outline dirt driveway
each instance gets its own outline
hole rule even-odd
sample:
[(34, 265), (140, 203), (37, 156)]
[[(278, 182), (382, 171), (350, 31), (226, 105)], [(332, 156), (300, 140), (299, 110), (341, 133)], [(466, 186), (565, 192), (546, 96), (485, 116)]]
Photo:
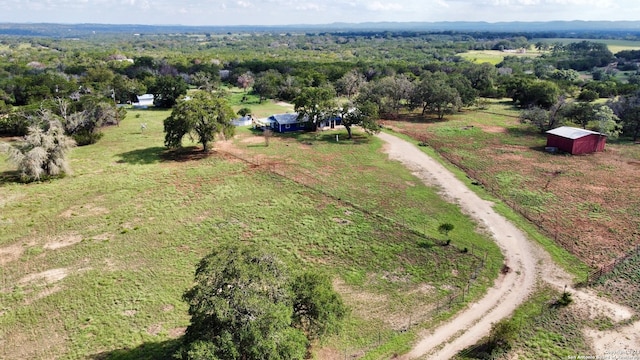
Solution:
[[(489, 334), (492, 324), (511, 315), (518, 306), (523, 303), (534, 288), (537, 280), (541, 279), (560, 289), (572, 282), (571, 277), (553, 263), (548, 254), (536, 244), (531, 243), (523, 233), (503, 217), (494, 211), (493, 204), (480, 198), (443, 166), (410, 143), (388, 133), (381, 133), (377, 135), (388, 144), (384, 148), (391, 158), (401, 162), (428, 185), (439, 187), (444, 198), (459, 205), (462, 210), (487, 229), (501, 249), (505, 258), (505, 263), (513, 270), (505, 275), (501, 275), (483, 298), (470, 305), (448, 322), (428, 333), (421, 334), (420, 339), (409, 353), (404, 355), (401, 359), (411, 359), (423, 357), (431, 359), (447, 359), (453, 357), (459, 351), (476, 343), (483, 337)], [(633, 315), (631, 310), (598, 298), (590, 292), (571, 290), (578, 302), (598, 304), (598, 309), (604, 313), (621, 314), (620, 318), (629, 318)]]

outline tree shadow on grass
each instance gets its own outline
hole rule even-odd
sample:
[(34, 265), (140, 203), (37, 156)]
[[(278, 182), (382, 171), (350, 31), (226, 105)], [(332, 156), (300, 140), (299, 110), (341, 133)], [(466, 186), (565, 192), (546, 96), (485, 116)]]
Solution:
[(0, 172), (0, 187), (1, 187), (7, 184), (14, 183), (23, 183), (23, 181), (21, 180), (19, 171), (15, 170), (8, 170), (10, 171), (6, 171)]
[(88, 358), (94, 360), (175, 360), (173, 356), (178, 350), (182, 342), (182, 338), (158, 342), (147, 342), (135, 348), (126, 348), (107, 351), (92, 355)]
[(116, 155), (120, 157), (119, 163), (125, 163), (138, 165), (154, 164), (163, 161), (163, 154), (167, 149), (163, 147), (149, 147), (151, 148), (138, 149)]
[(396, 116), (390, 117), (384, 117), (384, 121), (389, 123), (398, 122), (423, 123), (437, 123), (449, 121), (446, 115), (441, 119), (437, 116), (433, 114), (427, 113), (423, 115), (420, 113), (408, 113), (406, 114), (401, 114)]
[[(342, 132), (329, 131), (319, 131), (315, 132), (299, 132), (283, 134), (283, 137), (289, 137), (294, 139), (305, 145), (312, 145), (316, 142), (332, 143), (338, 145), (357, 145), (369, 143), (371, 136), (369, 135), (357, 132), (352, 133), (352, 138), (348, 140), (346, 131)], [(338, 136), (336, 141), (336, 135)]]
[(124, 163), (136, 165), (142, 165), (155, 164), (161, 162), (172, 161), (181, 162), (202, 160), (216, 153), (210, 151), (204, 152), (201, 147), (195, 146), (191, 146), (170, 150), (164, 147), (152, 147), (143, 149), (139, 149), (119, 154), (120, 160), (116, 161), (119, 163)]
[(506, 132), (511, 136), (516, 137), (528, 137), (541, 138), (545, 137), (545, 133), (541, 133), (539, 129), (531, 126), (513, 126), (506, 128)]

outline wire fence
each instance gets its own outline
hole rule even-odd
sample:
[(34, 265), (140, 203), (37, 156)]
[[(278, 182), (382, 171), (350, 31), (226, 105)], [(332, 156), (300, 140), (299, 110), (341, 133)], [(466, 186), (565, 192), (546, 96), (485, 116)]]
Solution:
[(469, 248), (460, 249), (446, 241), (429, 236), (425, 233), (415, 229), (415, 225), (409, 224), (404, 220), (397, 220), (363, 206), (343, 197), (332, 193), (327, 190), (326, 181), (308, 171), (289, 163), (263, 159), (257, 156), (251, 157), (242, 154), (226, 151), (219, 151), (225, 155), (237, 159), (249, 165), (251, 169), (258, 169), (293, 182), (313, 192), (361, 212), (374, 219), (391, 224), (393, 228), (415, 236), (420, 239), (429, 241), (435, 245), (448, 246), (457, 249), (459, 254), (473, 257), (475, 260), (464, 286), (452, 289), (445, 297), (438, 298), (433, 308), (428, 311), (423, 311), (419, 314), (409, 311), (404, 325), (399, 327), (392, 332), (383, 334), (379, 332), (377, 341), (368, 345), (350, 351), (345, 349), (344, 354), (345, 359), (357, 358), (380, 347), (397, 335), (401, 334), (422, 323), (467, 302), (471, 297), (472, 287), (481, 274), (486, 265), (488, 255), (487, 252), (473, 245)]

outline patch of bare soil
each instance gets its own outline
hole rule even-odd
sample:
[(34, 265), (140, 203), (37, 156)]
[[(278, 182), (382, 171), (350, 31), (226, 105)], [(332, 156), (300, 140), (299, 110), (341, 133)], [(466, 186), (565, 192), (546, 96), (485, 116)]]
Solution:
[(25, 194), (10, 194), (6, 195), (0, 195), (0, 208), (4, 207), (10, 203), (18, 201), (26, 196)]
[(0, 265), (4, 266), (4, 265), (14, 261), (18, 260), (25, 250), (26, 246), (22, 244), (15, 244), (0, 248)]
[(122, 315), (129, 317), (132, 317), (136, 315), (137, 311), (135, 310), (129, 309), (131, 310), (126, 310), (122, 312)]
[(599, 358), (624, 359), (636, 359), (640, 357), (640, 320), (629, 325), (617, 327), (611, 330), (601, 331), (594, 329), (585, 329), (584, 333), (587, 338), (591, 339), (595, 353)]
[(186, 331), (186, 327), (177, 327), (179, 328), (174, 328), (169, 330), (168, 332), (168, 336), (171, 338), (175, 338), (174, 339), (184, 335)]
[(241, 140), (242, 143), (247, 144), (264, 144), (265, 142), (265, 137), (263, 136), (252, 136), (250, 137), (246, 137)]
[(344, 360), (345, 358), (345, 354), (336, 349), (330, 348), (319, 348), (315, 353), (315, 357), (313, 357), (317, 359), (328, 360)]
[(22, 278), (17, 282), (20, 284), (42, 284), (46, 285), (55, 283), (60, 281), (65, 278), (68, 274), (69, 270), (68, 268), (58, 268), (45, 271), (38, 273), (28, 275)]
[(162, 324), (153, 324), (148, 327), (146, 331), (147, 331), (147, 333), (151, 335), (156, 336), (163, 330), (163, 328)]
[(506, 133), (507, 131), (507, 129), (501, 126), (480, 125), (475, 125), (475, 126), (480, 128), (483, 132), (490, 133)]
[(71, 233), (71, 234), (55, 236), (45, 243), (43, 247), (46, 249), (53, 250), (73, 245), (82, 241), (82, 236), (76, 233)]
[(93, 204), (86, 204), (84, 205), (78, 205), (74, 206), (67, 210), (61, 213), (60, 216), (64, 218), (79, 217), (84, 217), (104, 215), (109, 213), (109, 210), (105, 208), (97, 206)]

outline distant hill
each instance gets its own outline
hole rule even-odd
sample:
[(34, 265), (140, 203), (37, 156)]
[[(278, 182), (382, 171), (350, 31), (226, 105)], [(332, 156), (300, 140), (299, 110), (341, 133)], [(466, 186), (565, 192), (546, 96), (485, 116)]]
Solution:
[(0, 35), (59, 37), (67, 38), (72, 37), (85, 37), (103, 34), (177, 34), (210, 33), (245, 32), (342, 32), (365, 31), (414, 31), (437, 32), (488, 32), (547, 33), (554, 32), (566, 37), (571, 35), (578, 36), (586, 34), (610, 34), (617, 37), (626, 36), (640, 36), (640, 21), (550, 21), (548, 22), (500, 22), (496, 23), (482, 22), (378, 22), (356, 23), (337, 23), (318, 25), (306, 25), (302, 24), (292, 25), (264, 26), (199, 26), (165, 25), (107, 24), (61, 24), (39, 23), (0, 23)]

